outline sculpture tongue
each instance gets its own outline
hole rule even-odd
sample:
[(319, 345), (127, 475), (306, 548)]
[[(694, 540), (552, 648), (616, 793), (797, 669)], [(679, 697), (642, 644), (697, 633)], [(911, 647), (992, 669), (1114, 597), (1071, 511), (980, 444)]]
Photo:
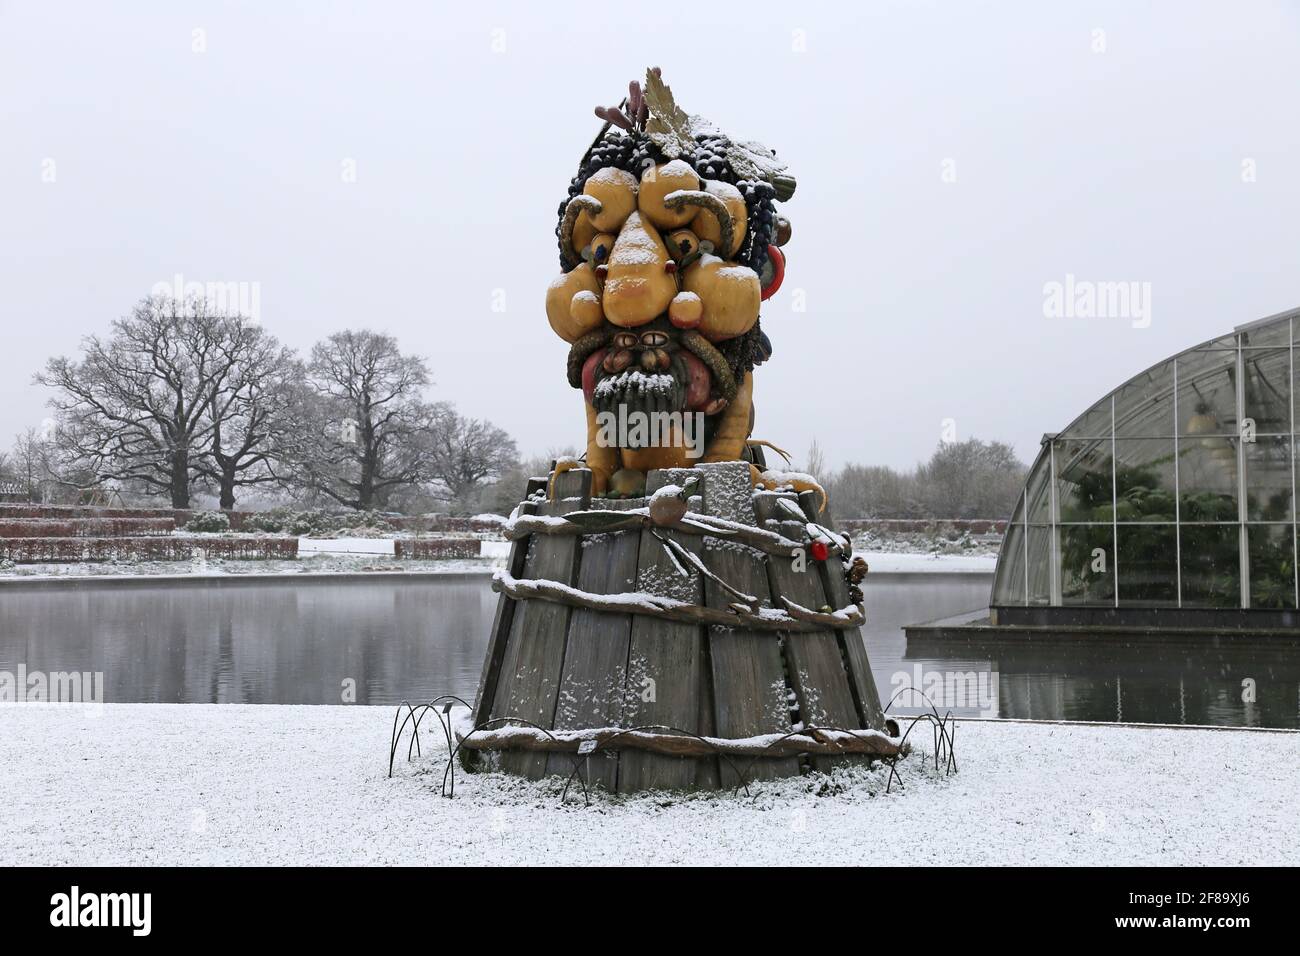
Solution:
[(587, 358), (583, 365), (581, 381), (584, 398), (589, 405), (593, 402), (596, 372), (607, 353), (607, 349), (598, 349)]
[(711, 375), (706, 365), (692, 353), (683, 350), (680, 354), (688, 371), (688, 377), (686, 399), (686, 408), (690, 411), (696, 411), (703, 407), (708, 402), (711, 385)]

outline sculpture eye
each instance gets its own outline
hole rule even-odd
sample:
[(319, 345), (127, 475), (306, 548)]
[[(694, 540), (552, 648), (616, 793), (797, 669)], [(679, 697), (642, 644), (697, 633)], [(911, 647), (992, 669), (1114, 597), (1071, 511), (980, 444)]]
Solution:
[(616, 347), (622, 349), (632, 348), (636, 346), (637, 342), (637, 336), (633, 333), (624, 332), (614, 336), (613, 342)]
[(665, 346), (668, 342), (668, 337), (665, 333), (658, 331), (653, 331), (642, 334), (640, 341), (642, 346), (646, 348), (659, 348)]

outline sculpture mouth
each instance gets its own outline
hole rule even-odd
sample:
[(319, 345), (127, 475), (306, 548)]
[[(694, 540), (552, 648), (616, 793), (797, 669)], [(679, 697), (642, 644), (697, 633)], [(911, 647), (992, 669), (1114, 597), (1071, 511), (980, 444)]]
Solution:
[(715, 382), (709, 368), (688, 350), (678, 348), (676, 342), (669, 342), (667, 348), (660, 346), (653, 349), (621, 349), (615, 344), (595, 350), (583, 363), (581, 382), (585, 398), (598, 411), (617, 412), (621, 405), (627, 410), (647, 413), (701, 411), (709, 405)]

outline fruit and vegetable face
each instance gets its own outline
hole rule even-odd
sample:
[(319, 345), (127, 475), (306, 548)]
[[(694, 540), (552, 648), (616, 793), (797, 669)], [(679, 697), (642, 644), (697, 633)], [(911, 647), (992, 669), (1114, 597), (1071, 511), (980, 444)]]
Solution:
[(744, 459), (752, 418), (752, 369), (771, 354), (771, 344), (759, 326), (759, 304), (777, 290), (784, 272), (784, 257), (777, 248), (790, 238), (789, 221), (776, 215), (773, 199), (793, 193), (794, 181), (758, 143), (737, 144), (714, 130), (695, 130), (700, 121), (677, 108), (656, 70), (647, 74), (646, 89), (631, 83), (626, 107), (602, 107), (596, 111), (607, 123), (570, 187), (557, 228), (563, 272), (547, 287), (546, 313), (553, 330), (570, 345), (567, 374), (571, 385), (582, 389), (588, 412), (589, 438), (587, 460), (597, 492), (605, 490), (613, 473), (683, 465), (681, 447), (657, 448), (629, 438), (612, 448), (598, 444), (596, 423), (602, 414), (663, 413), (701, 416), (708, 439), (703, 461)]

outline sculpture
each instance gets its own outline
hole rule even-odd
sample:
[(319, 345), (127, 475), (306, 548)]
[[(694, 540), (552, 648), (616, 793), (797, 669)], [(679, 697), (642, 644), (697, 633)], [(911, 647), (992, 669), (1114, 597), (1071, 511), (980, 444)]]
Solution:
[[(587, 152), (559, 210), (557, 230), (562, 272), (546, 290), (546, 311), (551, 328), (570, 345), (567, 372), (570, 385), (583, 391), (587, 420), (586, 466), (592, 471), (592, 491), (597, 494), (632, 495), (644, 492), (645, 476), (651, 469), (687, 467), (701, 462), (750, 461), (755, 486), (766, 481), (750, 440), (754, 421), (753, 370), (773, 353), (759, 318), (760, 303), (778, 290), (784, 275), (783, 245), (791, 239), (790, 221), (776, 212), (775, 201), (792, 197), (796, 182), (772, 151), (758, 143), (734, 141), (705, 120), (680, 110), (656, 68), (647, 72), (644, 87), (633, 81), (623, 105), (595, 110), (606, 123)], [(787, 483), (801, 490), (815, 485), (803, 476)]]

